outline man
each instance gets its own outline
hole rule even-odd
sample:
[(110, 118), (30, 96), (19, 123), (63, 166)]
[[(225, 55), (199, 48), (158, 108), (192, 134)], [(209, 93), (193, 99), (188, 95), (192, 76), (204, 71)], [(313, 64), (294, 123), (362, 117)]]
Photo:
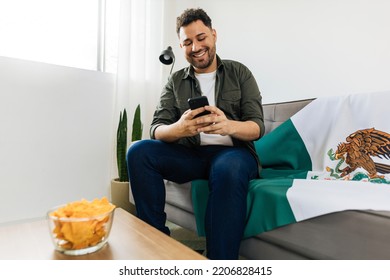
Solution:
[[(234, 61), (222, 60), (216, 55), (217, 32), (212, 28), (211, 18), (201, 9), (187, 9), (177, 20), (177, 32), (182, 50), (190, 66), (172, 74), (162, 93), (151, 126), (151, 140), (141, 140), (130, 148), (127, 156), (130, 181), (138, 216), (161, 231), (169, 234), (169, 229), (165, 226), (166, 216), (164, 211), (165, 195), (164, 179), (179, 183), (183, 183), (197, 179), (208, 179), (210, 191), (205, 222), (207, 257), (211, 259), (237, 259), (246, 219), (246, 200), (249, 181), (257, 177), (260, 166), (252, 141), (260, 138), (264, 131), (263, 113), (260, 93), (255, 80), (250, 71), (242, 64)], [(210, 105), (190, 111), (187, 99), (203, 95), (207, 96)], [(207, 110), (210, 114), (199, 117), (195, 116)]]

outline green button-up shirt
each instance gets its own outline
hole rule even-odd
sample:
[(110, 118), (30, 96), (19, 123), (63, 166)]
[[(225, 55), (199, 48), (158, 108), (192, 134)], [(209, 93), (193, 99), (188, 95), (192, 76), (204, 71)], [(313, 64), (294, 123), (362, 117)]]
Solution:
[[(217, 55), (217, 67), (215, 93), (216, 106), (223, 111), (228, 119), (239, 121), (254, 121), (260, 128), (260, 138), (264, 133), (264, 124), (262, 102), (262, 97), (255, 79), (249, 69), (239, 62), (228, 60), (221, 60)], [(172, 74), (163, 90), (152, 121), (150, 132), (151, 138), (154, 139), (154, 133), (156, 128), (161, 125), (169, 125), (179, 120), (181, 116), (189, 107), (187, 100), (190, 98), (202, 95), (199, 83), (195, 76), (193, 67), (189, 66)], [(176, 142), (189, 147), (200, 145), (200, 135), (182, 138)], [(248, 147), (259, 163), (259, 161), (252, 141), (243, 141), (232, 138), (234, 146), (243, 146)]]

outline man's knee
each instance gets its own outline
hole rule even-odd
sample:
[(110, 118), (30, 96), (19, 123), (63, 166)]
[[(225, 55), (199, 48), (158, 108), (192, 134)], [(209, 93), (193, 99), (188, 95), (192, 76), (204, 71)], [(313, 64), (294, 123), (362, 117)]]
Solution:
[(150, 140), (148, 139), (146, 140), (142, 140), (134, 142), (129, 148), (127, 152), (127, 161), (130, 165), (132, 161), (139, 162), (140, 159), (144, 159), (146, 155), (151, 154), (153, 149), (151, 148), (154, 144), (154, 140)]
[(217, 159), (213, 162), (210, 175), (210, 179), (213, 179), (214, 182), (220, 182), (224, 187), (222, 188), (228, 188), (227, 186), (233, 187), (232, 191), (238, 188), (232, 186), (241, 186), (243, 190), (247, 189), (249, 181), (257, 176), (258, 171), (257, 167), (257, 163), (254, 157), (247, 151), (240, 149), (233, 149)]
[(146, 139), (144, 140), (140, 140), (133, 143), (132, 143), (127, 152), (127, 158), (128, 160), (131, 158), (136, 158), (141, 155), (142, 155), (148, 151), (150, 151), (152, 146), (158, 141)]
[(256, 167), (256, 162), (252, 155), (249, 152), (240, 150), (233, 150), (226, 153), (219, 157), (213, 162), (213, 166), (221, 172), (228, 174), (236, 174), (240, 172), (244, 172), (249, 169)]

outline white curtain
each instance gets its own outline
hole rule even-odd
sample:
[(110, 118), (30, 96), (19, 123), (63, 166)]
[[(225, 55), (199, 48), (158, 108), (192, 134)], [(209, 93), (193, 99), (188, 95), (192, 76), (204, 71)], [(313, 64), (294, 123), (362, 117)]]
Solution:
[(159, 56), (164, 47), (162, 41), (163, 35), (164, 1), (158, 0), (121, 0), (120, 11), (118, 53), (118, 65), (116, 77), (116, 94), (114, 103), (113, 128), (113, 165), (112, 173), (117, 174), (115, 148), (116, 140), (116, 133), (119, 117), (119, 112), (126, 108), (128, 116), (128, 144), (130, 144), (131, 138), (131, 131), (134, 112), (139, 103), (141, 106), (141, 118), (143, 125), (143, 138), (149, 138), (149, 130), (154, 110), (162, 89), (162, 75), (163, 67), (159, 60)]
[(122, 0), (120, 10), (119, 44), (118, 51), (118, 62), (116, 87), (115, 116), (119, 116), (119, 112), (125, 107), (128, 113), (128, 120), (129, 132), (131, 136), (131, 126), (135, 109), (139, 103), (141, 106), (141, 116), (144, 127), (143, 137), (148, 138), (151, 119), (154, 109), (162, 88), (162, 66), (158, 58), (163, 48), (163, 23), (164, 1), (158, 0)]

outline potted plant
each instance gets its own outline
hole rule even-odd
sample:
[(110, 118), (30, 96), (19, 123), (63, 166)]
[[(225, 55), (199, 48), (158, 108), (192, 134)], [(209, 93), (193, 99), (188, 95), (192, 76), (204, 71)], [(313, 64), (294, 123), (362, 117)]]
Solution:
[[(135, 213), (135, 206), (129, 202), (129, 181), (127, 169), (126, 155), (128, 147), (127, 144), (127, 136), (128, 132), (127, 127), (127, 113), (125, 108), (124, 110), (120, 112), (119, 123), (118, 122), (116, 145), (116, 158), (118, 173), (118, 178), (113, 179), (111, 182), (111, 199), (114, 204), (119, 207), (123, 208), (131, 213)], [(132, 129), (132, 142), (142, 139), (142, 124), (140, 116), (140, 105), (138, 105), (135, 111), (133, 120)], [(114, 192), (113, 190), (117, 190)]]

